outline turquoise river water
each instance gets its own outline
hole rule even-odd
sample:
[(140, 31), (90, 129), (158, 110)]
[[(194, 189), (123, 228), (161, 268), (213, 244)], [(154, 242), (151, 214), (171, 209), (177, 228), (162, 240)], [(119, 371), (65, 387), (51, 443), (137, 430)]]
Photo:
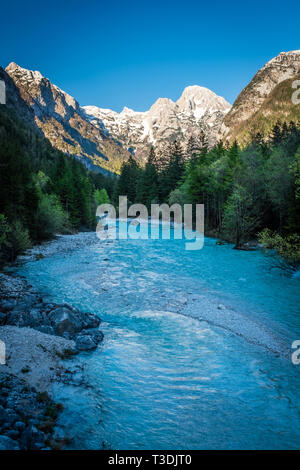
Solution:
[(103, 343), (93, 353), (83, 353), (68, 362), (72, 365), (84, 364), (85, 387), (75, 383), (55, 385), (55, 397), (65, 405), (60, 421), (72, 438), (70, 449), (88, 449), (296, 449), (300, 446), (299, 385), (300, 366), (291, 362), (292, 342), (300, 338), (300, 310), (299, 305), (300, 277), (290, 275), (273, 267), (273, 259), (258, 251), (244, 252), (233, 250), (231, 245), (217, 246), (215, 240), (207, 238), (203, 250), (185, 251), (184, 240), (100, 240), (92, 233), (83, 233), (76, 236), (64, 236), (41, 249), (45, 257), (37, 261), (31, 256), (17, 270), (50, 301), (66, 302), (99, 315), (103, 320), (101, 328), (105, 336)]

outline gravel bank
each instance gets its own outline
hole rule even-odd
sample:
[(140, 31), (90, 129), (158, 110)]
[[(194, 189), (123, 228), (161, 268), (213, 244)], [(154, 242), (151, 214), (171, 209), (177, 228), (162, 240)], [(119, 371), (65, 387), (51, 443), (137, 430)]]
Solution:
[(81, 311), (66, 304), (56, 304), (44, 302), (41, 296), (22, 277), (0, 274), (0, 440), (0, 450), (26, 450), (55, 449), (63, 447), (67, 439), (56, 426), (56, 420), (62, 407), (51, 399), (51, 389), (54, 382), (70, 383), (73, 376), (81, 376), (81, 371), (75, 366), (70, 366), (62, 360), (71, 358), (82, 351), (93, 351), (103, 339), (103, 335), (99, 328), (101, 321), (96, 315)]

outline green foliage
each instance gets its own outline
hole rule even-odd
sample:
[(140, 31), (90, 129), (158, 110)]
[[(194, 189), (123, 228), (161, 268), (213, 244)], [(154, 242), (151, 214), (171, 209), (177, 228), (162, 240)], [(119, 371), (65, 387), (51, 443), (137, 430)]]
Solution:
[(289, 124), (277, 122), (269, 137), (265, 138), (259, 133), (253, 134), (251, 144), (241, 150), (236, 141), (229, 147), (220, 143), (210, 150), (207, 149), (205, 136), (191, 137), (188, 142), (185, 157), (180, 142), (174, 142), (164, 149), (156, 150), (152, 149), (145, 167), (141, 169), (134, 160), (123, 167), (118, 187), (123, 191), (115, 194), (129, 195), (130, 202), (144, 203), (149, 207), (152, 202), (163, 202), (184, 204), (191, 203), (205, 204), (205, 226), (207, 231), (234, 243), (238, 247), (250, 239), (254, 238), (266, 227), (277, 231), (287, 244), (276, 250), (287, 259), (293, 259), (289, 245), (293, 241), (297, 243), (296, 234), (300, 232), (300, 127), (291, 121)]
[(17, 256), (21, 254), (31, 246), (31, 242), (28, 229), (24, 227), (20, 220), (17, 220), (12, 223), (8, 236), (4, 244), (5, 245), (4, 252), (9, 256), (7, 256), (11, 261), (15, 260)]
[(123, 196), (127, 195), (128, 199), (128, 203), (130, 204), (134, 203), (136, 199), (137, 183), (138, 176), (140, 172), (140, 168), (134, 158), (130, 156), (129, 160), (122, 165), (120, 177), (119, 177), (116, 188), (116, 191), (114, 195), (114, 201), (118, 204), (118, 196)]
[(136, 199), (141, 203), (146, 205), (149, 211), (152, 203), (158, 203), (158, 175), (157, 170), (155, 164), (155, 155), (153, 147), (150, 152), (149, 157), (144, 170), (140, 174), (137, 183)]
[(96, 206), (103, 204), (107, 204), (110, 203), (110, 200), (107, 192), (105, 188), (101, 189), (102, 190), (96, 189), (94, 192), (94, 197)]
[(294, 263), (298, 260), (298, 240), (300, 228), (300, 124), (277, 122), (268, 137), (264, 138), (261, 134), (253, 132), (250, 144), (242, 150), (235, 141), (229, 148), (220, 143), (208, 151), (205, 135), (201, 132), (197, 138), (191, 137), (185, 150), (178, 141), (169, 144), (163, 149), (151, 149), (145, 167), (140, 166), (133, 156), (122, 165), (120, 177), (106, 176), (89, 172), (79, 161), (53, 148), (47, 140), (35, 129), (22, 122), (4, 106), (0, 106), (0, 258), (3, 262), (14, 259), (32, 244), (52, 237), (55, 233), (75, 231), (82, 228), (92, 229), (96, 225), (95, 215), (96, 207), (111, 200), (117, 205), (119, 195), (127, 195), (129, 203), (145, 203), (149, 210), (151, 203), (203, 203), (205, 207), (205, 221), (206, 229), (239, 245), (261, 232), (266, 227), (271, 230), (274, 249), (285, 259)]
[(294, 184), (295, 198), (296, 200), (300, 200), (300, 146), (299, 146), (297, 151), (294, 156), (294, 158), (290, 166), (290, 170), (292, 177), (294, 180)]
[(113, 178), (91, 173), (78, 161), (53, 148), (49, 142), (34, 128), (19, 120), (16, 115), (5, 106), (0, 106), (0, 258), (2, 262), (13, 260), (32, 244), (50, 238), (56, 233), (60, 232), (64, 233), (83, 228), (93, 228), (96, 224), (95, 212), (96, 204), (94, 195), (96, 190), (101, 190), (103, 186), (108, 190), (113, 185)]
[(236, 186), (233, 192), (230, 196), (225, 206), (223, 220), (224, 235), (235, 242), (236, 247), (238, 247), (250, 238), (255, 235), (256, 231), (260, 223), (259, 215), (255, 214), (253, 202), (251, 196), (247, 193), (246, 189), (241, 186)]
[(69, 219), (67, 213), (63, 209), (58, 197), (54, 194), (42, 194), (39, 202), (38, 209), (36, 215), (36, 229), (40, 240), (44, 240), (49, 239), (54, 235), (58, 233), (66, 233), (70, 231), (70, 226)]
[(4, 245), (6, 241), (8, 233), (9, 233), (11, 229), (10, 228), (8, 224), (4, 215), (2, 214), (0, 214), (0, 251), (3, 244)]
[(181, 186), (172, 191), (169, 196), (168, 200), (168, 204), (171, 206), (174, 204), (178, 204), (182, 206), (186, 203), (188, 203), (187, 201), (186, 194), (185, 190), (183, 186)]

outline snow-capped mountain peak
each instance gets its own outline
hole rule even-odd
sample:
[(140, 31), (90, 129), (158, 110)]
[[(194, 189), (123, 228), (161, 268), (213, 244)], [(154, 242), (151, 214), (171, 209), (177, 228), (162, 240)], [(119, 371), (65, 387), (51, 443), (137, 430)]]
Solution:
[(189, 86), (185, 88), (180, 98), (176, 102), (180, 108), (184, 111), (193, 113), (196, 119), (201, 118), (208, 110), (212, 113), (216, 111), (221, 111), (225, 113), (229, 111), (231, 107), (229, 103), (223, 98), (217, 95), (213, 92), (206, 88), (195, 85), (193, 86)]
[(175, 102), (168, 98), (158, 98), (148, 111), (138, 112), (126, 107), (119, 113), (108, 109), (98, 108), (94, 106), (84, 106), (83, 110), (93, 124), (97, 126), (97, 122), (106, 128), (108, 133), (119, 141), (127, 148), (135, 151), (136, 155), (146, 157), (151, 144), (159, 146), (168, 140), (180, 139), (187, 140), (190, 135), (197, 135), (202, 129), (206, 132), (209, 143), (213, 145), (216, 141), (216, 136), (224, 116), (232, 106), (223, 98), (206, 88), (195, 85), (186, 87), (179, 99)]
[[(51, 144), (66, 153), (77, 157), (90, 168), (96, 169), (103, 168), (114, 171), (119, 171), (122, 162), (128, 159), (129, 153), (110, 137), (102, 122), (98, 119), (96, 127), (81, 109), (78, 102), (71, 96), (52, 83), (39, 72), (25, 69), (13, 62), (6, 68), (6, 72), (10, 77), (18, 89), (21, 98), (33, 111), (35, 123), (49, 140)], [(94, 112), (98, 109), (93, 107), (90, 112)]]
[(32, 81), (39, 82), (44, 78), (42, 74), (38, 71), (33, 71), (23, 68), (14, 62), (11, 62), (7, 67), (6, 69), (7, 73), (16, 74), (23, 78), (24, 81)]

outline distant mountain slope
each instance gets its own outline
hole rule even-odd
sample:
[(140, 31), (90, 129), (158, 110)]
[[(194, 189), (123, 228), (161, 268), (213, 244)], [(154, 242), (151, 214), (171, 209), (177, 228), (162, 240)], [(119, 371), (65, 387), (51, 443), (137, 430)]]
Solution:
[(184, 142), (191, 135), (198, 135), (202, 129), (206, 134), (208, 141), (211, 146), (215, 144), (221, 123), (226, 113), (230, 110), (231, 106), (227, 101), (210, 90), (199, 86), (188, 86), (176, 103), (167, 98), (159, 98), (147, 112), (136, 112), (125, 107), (122, 112), (118, 113), (108, 109), (104, 109), (93, 106), (82, 107), (90, 121), (100, 129), (104, 124), (109, 133), (119, 141), (127, 148), (135, 153), (138, 158), (145, 158), (151, 145), (159, 146), (165, 142), (171, 140), (179, 139)]
[(21, 119), (32, 126), (37, 129), (35, 122), (35, 117), (33, 109), (21, 98), (20, 92), (18, 88), (15, 84), (13, 80), (6, 72), (1, 66), (0, 69), (0, 78), (5, 84), (6, 93), (5, 91), (6, 98), (6, 102), (5, 106), (15, 112), (18, 116)]
[(233, 141), (235, 138), (242, 144), (248, 143), (252, 132), (268, 132), (273, 124), (279, 119), (288, 120), (295, 119), (299, 119), (299, 113), (298, 108), (292, 102), (291, 98), (294, 91), (292, 87), (292, 82), (298, 78), (300, 73), (300, 50), (298, 51), (283, 52), (271, 60), (261, 69), (257, 73), (251, 81), (243, 90), (234, 103), (230, 111), (225, 117), (221, 127), (219, 137), (225, 140)]
[(292, 95), (295, 91), (292, 87), (293, 82), (296, 80), (300, 80), (300, 74), (292, 78), (284, 81), (278, 84), (264, 101), (259, 109), (254, 113), (245, 121), (241, 122), (234, 130), (231, 134), (231, 139), (235, 138), (243, 145), (247, 144), (252, 136), (258, 133), (266, 136), (269, 135), (277, 121), (288, 122), (292, 121), (296, 123), (300, 121), (300, 105), (292, 103)]
[(128, 159), (129, 153), (124, 149), (99, 126), (95, 127), (85, 116), (76, 100), (53, 84), (38, 72), (29, 71), (12, 62), (5, 70), (19, 90), (22, 98), (33, 110), (35, 122), (45, 136), (49, 139), (53, 146), (68, 154), (81, 158), (87, 167), (93, 169), (98, 169), (102, 168), (114, 172), (118, 172), (123, 161)]

